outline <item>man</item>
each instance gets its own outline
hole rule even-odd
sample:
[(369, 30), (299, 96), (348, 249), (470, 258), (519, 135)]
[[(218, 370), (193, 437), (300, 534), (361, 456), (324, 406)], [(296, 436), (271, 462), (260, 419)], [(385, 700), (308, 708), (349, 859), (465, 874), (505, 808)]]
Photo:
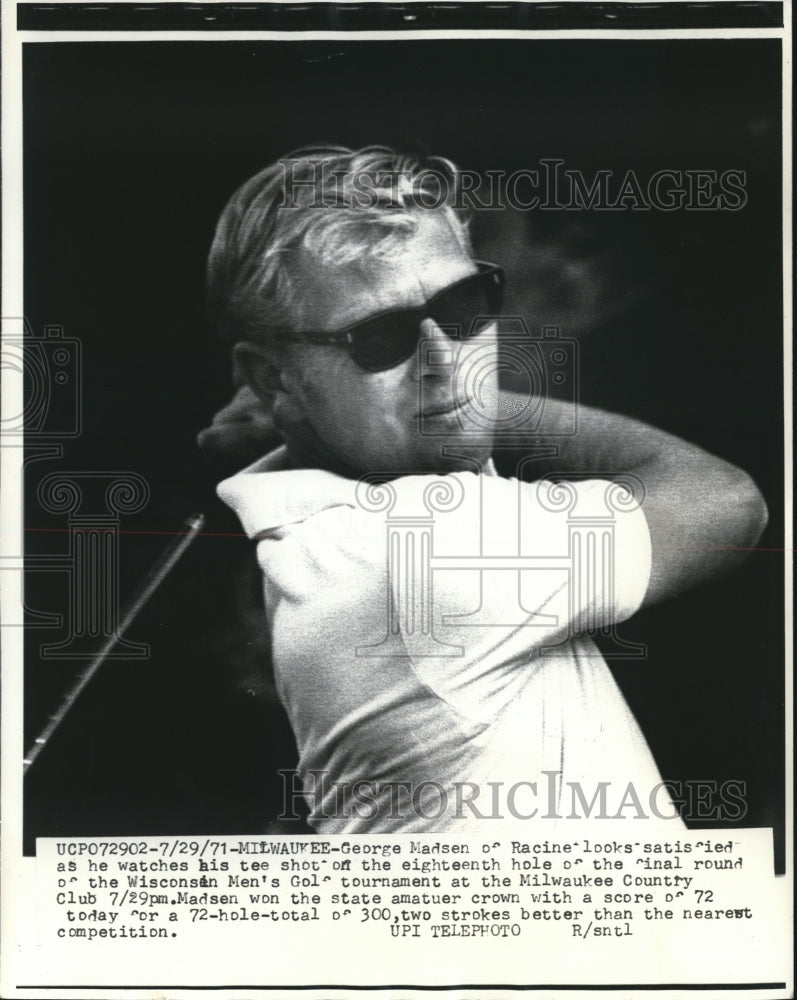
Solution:
[[(285, 445), (218, 487), (258, 547), (277, 689), (293, 726), (310, 823), (320, 832), (483, 831), (485, 821), (642, 816), (679, 822), (641, 733), (588, 631), (613, 632), (613, 623), (725, 570), (759, 538), (767, 517), (763, 500), (746, 473), (684, 441), (622, 416), (544, 397), (518, 397), (499, 389), (502, 273), (498, 265), (476, 261), (455, 199), (456, 170), (447, 160), (420, 161), (378, 146), (355, 151), (334, 147), (300, 151), (265, 169), (236, 192), (221, 215), (209, 260), (209, 298), (215, 322), (234, 344), (235, 370), (277, 427)], [(521, 439), (528, 460), (500, 475), (494, 458), (507, 427), (515, 447)]]

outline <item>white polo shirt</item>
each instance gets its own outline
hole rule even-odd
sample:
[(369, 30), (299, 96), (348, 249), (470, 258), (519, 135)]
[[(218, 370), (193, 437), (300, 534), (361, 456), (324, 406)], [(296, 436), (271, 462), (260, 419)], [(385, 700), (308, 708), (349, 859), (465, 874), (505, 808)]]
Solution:
[(404, 477), (371, 487), (321, 470), (282, 470), (278, 452), (218, 485), (219, 496), (236, 511), (248, 536), (257, 540), (277, 688), (293, 727), (299, 751), (298, 771), (310, 811), (310, 823), (320, 832), (467, 832), (491, 833), (497, 824), (539, 822), (546, 833), (565, 819), (667, 820), (671, 829), (682, 827), (646, 743), (598, 648), (584, 630), (609, 627), (635, 613), (645, 596), (651, 565), (650, 536), (642, 510), (625, 495), (614, 507), (615, 485), (599, 479), (555, 486), (468, 472)]

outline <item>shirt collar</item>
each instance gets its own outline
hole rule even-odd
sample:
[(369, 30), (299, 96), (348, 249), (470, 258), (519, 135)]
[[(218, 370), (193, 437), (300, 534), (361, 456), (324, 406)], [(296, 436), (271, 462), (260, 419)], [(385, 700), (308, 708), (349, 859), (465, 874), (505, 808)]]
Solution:
[(343, 504), (354, 505), (355, 482), (323, 470), (291, 468), (286, 448), (282, 446), (231, 477), (218, 484), (216, 493), (237, 514), (248, 537), (252, 538), (263, 533), (286, 525), (300, 522), (327, 508)]

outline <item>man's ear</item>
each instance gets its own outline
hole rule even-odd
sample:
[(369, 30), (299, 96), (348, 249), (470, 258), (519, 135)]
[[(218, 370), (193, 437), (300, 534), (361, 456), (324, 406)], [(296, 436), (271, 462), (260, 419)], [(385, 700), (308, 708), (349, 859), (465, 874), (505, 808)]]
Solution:
[(246, 383), (263, 402), (272, 403), (274, 396), (281, 388), (280, 366), (272, 351), (265, 347), (248, 341), (242, 341), (233, 346), (233, 373), (236, 384)]

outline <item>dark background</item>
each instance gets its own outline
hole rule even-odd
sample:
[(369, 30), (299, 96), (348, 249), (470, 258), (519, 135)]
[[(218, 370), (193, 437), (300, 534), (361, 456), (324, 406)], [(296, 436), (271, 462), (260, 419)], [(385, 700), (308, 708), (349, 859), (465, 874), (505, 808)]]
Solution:
[[(745, 170), (748, 203), (741, 211), (488, 212), (473, 220), (477, 251), (507, 266), (510, 308), (579, 340), (582, 401), (632, 414), (687, 438), (750, 471), (770, 504), (771, 522), (758, 550), (731, 576), (624, 624), (622, 635), (648, 643), (647, 661), (611, 664), (667, 779), (747, 782), (747, 826), (783, 823), (782, 323), (781, 306), (780, 50), (778, 41), (545, 41), (266, 42), (27, 44), (24, 51), (25, 312), (34, 332), (53, 322), (82, 343), (83, 433), (64, 443), (64, 458), (31, 463), (27, 479), (27, 546), (31, 555), (66, 551), (65, 518), (46, 514), (36, 502), (36, 483), (53, 470), (132, 470), (146, 477), (152, 491), (146, 509), (122, 520), (120, 591), (125, 599), (188, 512), (206, 510), (207, 529), (128, 635), (151, 646), (149, 660), (109, 662), (28, 775), (25, 798), (27, 850), (36, 836), (261, 832), (279, 810), (281, 786), (275, 772), (296, 762), (289, 729), (275, 703), (256, 614), (258, 582), (242, 570), (250, 549), (212, 494), (220, 469), (198, 455), (194, 437), (231, 394), (228, 357), (207, 326), (203, 308), (203, 264), (218, 214), (234, 188), (274, 158), (309, 141), (421, 147), (477, 171), (534, 168), (541, 157), (559, 157), (588, 177), (597, 168), (646, 177), (660, 169)], [(27, 631), (26, 740), (34, 737), (81, 663), (42, 661), (39, 645), (62, 638), (57, 630)], [(27, 578), (26, 603), (38, 611), (65, 611), (66, 583), (59, 574), (34, 572)]]

